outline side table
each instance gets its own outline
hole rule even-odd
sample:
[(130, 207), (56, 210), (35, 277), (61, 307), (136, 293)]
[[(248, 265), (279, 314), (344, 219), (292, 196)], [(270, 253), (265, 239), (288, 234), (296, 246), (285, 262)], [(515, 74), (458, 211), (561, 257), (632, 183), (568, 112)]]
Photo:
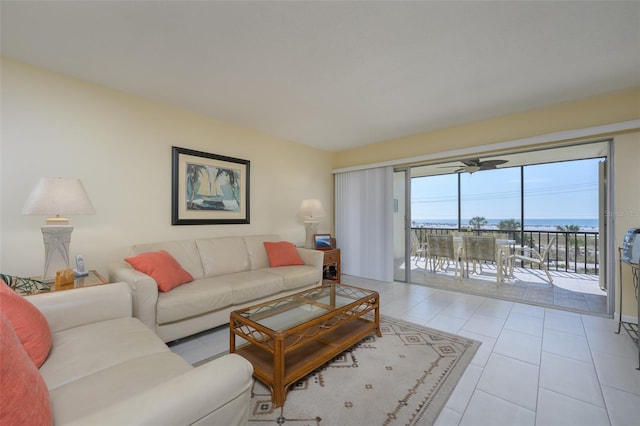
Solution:
[[(89, 275), (82, 277), (76, 277), (73, 283), (68, 285), (58, 286), (54, 283), (49, 284), (50, 286), (49, 292), (60, 291), (78, 288), (95, 286), (99, 285), (108, 284), (108, 280), (103, 277), (98, 271), (94, 270), (89, 270)], [(42, 278), (38, 276), (31, 278), (37, 279)]]
[(324, 252), (323, 269), (323, 283), (340, 283), (341, 275), (341, 266), (340, 249), (329, 249), (327, 250), (321, 250)]
[[(620, 334), (622, 327), (626, 331), (628, 335), (637, 347), (638, 351), (638, 366), (635, 370), (640, 370), (640, 297), (638, 297), (638, 291), (640, 287), (640, 263), (633, 263), (622, 259), (622, 248), (619, 248), (619, 266), (620, 286), (621, 290), (619, 298), (619, 313), (618, 328), (615, 334)], [(632, 283), (637, 304), (638, 305), (637, 312), (638, 317), (636, 322), (627, 322), (622, 320), (622, 295), (623, 291), (622, 272), (622, 265), (625, 264), (631, 268), (632, 276)]]

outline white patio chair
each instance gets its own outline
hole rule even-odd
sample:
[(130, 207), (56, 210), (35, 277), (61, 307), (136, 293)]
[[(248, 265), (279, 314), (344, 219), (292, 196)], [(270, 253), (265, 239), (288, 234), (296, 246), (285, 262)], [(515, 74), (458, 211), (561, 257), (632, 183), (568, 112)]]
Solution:
[(544, 247), (541, 253), (530, 247), (521, 247), (522, 254), (516, 253), (510, 256), (511, 274), (513, 277), (513, 269), (516, 261), (519, 260), (523, 261), (527, 263), (536, 264), (545, 272), (551, 284), (553, 284), (553, 280), (548, 270), (547, 261), (548, 254), (551, 247), (555, 241), (556, 237), (554, 235)]
[(420, 243), (419, 239), (415, 232), (416, 231), (411, 231), (410, 235), (411, 241), (411, 256), (414, 260), (416, 266), (418, 266), (418, 262), (423, 259), (425, 260), (425, 271), (426, 269), (427, 243)]
[[(442, 269), (447, 270), (452, 260), (454, 262), (455, 270), (455, 277), (457, 277), (459, 272), (458, 263), (458, 257), (455, 253), (453, 235), (449, 235), (427, 234), (427, 258), (428, 262), (431, 266), (432, 271), (434, 272), (438, 269)], [(444, 266), (446, 261), (446, 268)]]
[(469, 276), (469, 264), (471, 261), (473, 268), (473, 272), (476, 273), (476, 266), (480, 268), (480, 273), (482, 273), (482, 264), (487, 261), (496, 263), (497, 277), (497, 281), (502, 280), (502, 274), (501, 267), (502, 263), (500, 258), (501, 253), (496, 246), (496, 240), (494, 236), (479, 236), (465, 235), (463, 238), (463, 248), (464, 262), (466, 269), (466, 276)]

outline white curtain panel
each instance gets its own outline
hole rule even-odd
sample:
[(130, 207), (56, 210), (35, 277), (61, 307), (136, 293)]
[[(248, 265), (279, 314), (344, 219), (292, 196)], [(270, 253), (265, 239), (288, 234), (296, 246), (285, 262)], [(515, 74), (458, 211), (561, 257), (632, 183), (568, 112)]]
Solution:
[(343, 274), (390, 282), (393, 281), (393, 231), (392, 227), (393, 209), (393, 168), (387, 167), (351, 172), (339, 173), (335, 174), (336, 214), (335, 222), (337, 246), (341, 249), (341, 270)]

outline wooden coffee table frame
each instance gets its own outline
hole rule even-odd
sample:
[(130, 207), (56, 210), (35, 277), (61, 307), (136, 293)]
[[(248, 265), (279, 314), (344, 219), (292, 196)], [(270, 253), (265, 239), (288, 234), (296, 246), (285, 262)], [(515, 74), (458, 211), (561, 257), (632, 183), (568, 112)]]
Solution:
[[(381, 336), (379, 325), (379, 296), (378, 292), (340, 284), (330, 284), (254, 306), (232, 312), (230, 316), (230, 353), (236, 353), (244, 357), (252, 363), (255, 377), (271, 389), (273, 406), (278, 407), (284, 404), (287, 389), (297, 381), (329, 361), (373, 332)], [(302, 306), (317, 307), (328, 310), (326, 313), (285, 330), (275, 331), (261, 324), (260, 319), (271, 317)], [(336, 296), (354, 300), (350, 303), (336, 308)], [(250, 343), (236, 348), (236, 335)], [(320, 301), (318, 289), (323, 289), (322, 297), (329, 296), (329, 305)], [(373, 310), (373, 315), (363, 316)], [(254, 319), (249, 319), (248, 311)]]

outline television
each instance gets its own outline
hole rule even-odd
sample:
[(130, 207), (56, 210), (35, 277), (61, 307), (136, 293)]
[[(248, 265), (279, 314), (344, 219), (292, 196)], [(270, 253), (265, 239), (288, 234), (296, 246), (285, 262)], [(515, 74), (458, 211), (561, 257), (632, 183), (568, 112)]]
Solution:
[(622, 260), (629, 263), (640, 263), (640, 228), (630, 228), (625, 235), (622, 248)]

